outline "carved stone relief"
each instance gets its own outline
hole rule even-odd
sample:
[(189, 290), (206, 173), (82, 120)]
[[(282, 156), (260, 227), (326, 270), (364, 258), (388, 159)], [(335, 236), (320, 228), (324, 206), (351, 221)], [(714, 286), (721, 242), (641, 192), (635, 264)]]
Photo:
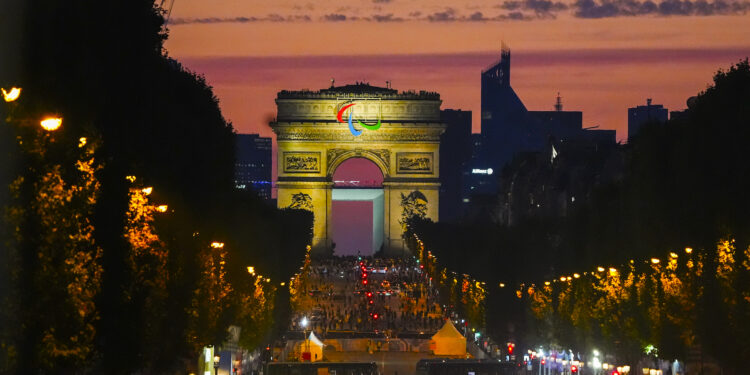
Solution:
[(283, 155), (284, 160), (283, 167), (284, 173), (316, 173), (320, 172), (321, 161), (319, 152), (284, 152)]
[(433, 153), (419, 152), (405, 152), (403, 153), (397, 153), (397, 173), (401, 174), (424, 173), (433, 173)]

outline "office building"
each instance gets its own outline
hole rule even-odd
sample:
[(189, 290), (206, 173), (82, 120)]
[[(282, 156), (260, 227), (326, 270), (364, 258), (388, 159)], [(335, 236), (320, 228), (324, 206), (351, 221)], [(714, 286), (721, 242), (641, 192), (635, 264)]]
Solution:
[(441, 120), (446, 126), (446, 131), (441, 135), (440, 152), (441, 157), (440, 162), (440, 213), (441, 221), (453, 221), (461, 218), (461, 214), (463, 185), (466, 181), (463, 175), (464, 168), (468, 165), (472, 154), (472, 112), (459, 110), (447, 109), (441, 111)]
[(264, 199), (271, 199), (272, 163), (272, 142), (271, 138), (265, 137), (261, 137), (257, 134), (236, 134), (236, 141), (235, 184), (236, 189), (245, 189), (255, 191), (258, 195)]
[(657, 104), (652, 104), (652, 99), (648, 98), (646, 106), (638, 106), (628, 109), (628, 140), (632, 139), (645, 124), (654, 123), (665, 124), (668, 118), (668, 110), (661, 105)]

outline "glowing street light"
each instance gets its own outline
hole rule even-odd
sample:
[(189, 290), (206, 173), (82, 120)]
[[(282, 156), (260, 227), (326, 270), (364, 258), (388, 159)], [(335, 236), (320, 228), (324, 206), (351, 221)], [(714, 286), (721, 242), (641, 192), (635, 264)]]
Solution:
[(153, 189), (153, 187), (145, 187), (147, 188), (143, 188), (142, 191), (145, 195), (150, 195), (152, 193)]
[(692, 248), (688, 247), (687, 248), (686, 246), (685, 251), (687, 254), (691, 254), (693, 250)]
[(597, 266), (597, 271), (600, 272), (604, 272), (605, 270), (605, 268), (600, 266), (598, 268)]
[(215, 375), (218, 375), (218, 370), (220, 363), (220, 357), (217, 353), (217, 355), (215, 355), (213, 359), (214, 361), (214, 363)]
[(301, 319), (300, 324), (303, 328), (305, 328), (307, 327), (309, 322), (306, 316)]
[(580, 278), (580, 274), (576, 273), (575, 274), (574, 272), (573, 277), (577, 279)]
[(678, 258), (678, 254), (677, 254), (673, 252), (671, 252), (670, 255), (670, 257), (674, 259)]
[(18, 99), (20, 95), (21, 91), (21, 89), (16, 87), (12, 87), (9, 92), (4, 89), (0, 89), (2, 92), (3, 97), (6, 103), (7, 102), (12, 102)]
[(167, 212), (168, 208), (168, 205), (160, 205), (156, 207), (156, 210), (162, 213), (163, 213)]
[(247, 272), (251, 275), (255, 275), (255, 268), (252, 266), (248, 266), (247, 268)]
[(87, 142), (87, 138), (85, 137), (80, 137), (78, 147), (81, 148), (85, 146)]
[(222, 242), (212, 242), (210, 246), (215, 249), (220, 249), (224, 248), (224, 245), (226, 245)]
[(651, 263), (654, 264), (659, 264), (660, 262), (661, 261), (657, 258), (651, 258)]
[(39, 123), (44, 130), (49, 131), (54, 131), (60, 128), (60, 127), (62, 123), (62, 118), (56, 117), (49, 117), (44, 119)]
[(505, 284), (504, 283), (500, 283), (499, 286), (500, 288), (504, 288), (505, 286)]

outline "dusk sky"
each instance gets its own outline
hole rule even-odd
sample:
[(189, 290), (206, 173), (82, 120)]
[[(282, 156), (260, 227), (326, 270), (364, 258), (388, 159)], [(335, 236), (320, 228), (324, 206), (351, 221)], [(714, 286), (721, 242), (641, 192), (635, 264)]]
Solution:
[(474, 111), (473, 132), (480, 131), (480, 71), (497, 61), (502, 40), (512, 49), (511, 84), (530, 110), (552, 110), (558, 91), (563, 99), (564, 109), (583, 111), (583, 126), (617, 130), (617, 140), (627, 139), (627, 108), (645, 104), (648, 97), (672, 110), (684, 110), (686, 99), (707, 87), (717, 69), (728, 67), (750, 54), (750, 2), (725, 0), (700, 1), (658, 0), (579, 0), (575, 1), (521, 0), (492, 1), (484, 0), (251, 0), (179, 0), (174, 3), (166, 46), (168, 53), (192, 70), (204, 75), (218, 97), (224, 115), (239, 132), (274, 136), (267, 123), (275, 114), (275, 94), (282, 89), (326, 89), (334, 78), (337, 85), (363, 81), (383, 87), (388, 79), (397, 90), (424, 90), (440, 92), (444, 107)]
[[(618, 0), (603, 2), (586, 0), (556, 2), (544, 0), (500, 1), (474, 0), (320, 0), (315, 2), (287, 0), (217, 1), (181, 0), (174, 2), (167, 48), (170, 55), (182, 61), (187, 67), (206, 76), (220, 100), (223, 112), (239, 132), (258, 132), (267, 136), (272, 134), (266, 123), (275, 112), (274, 94), (281, 89), (326, 88), (334, 77), (338, 85), (361, 80), (383, 86), (388, 79), (397, 90), (437, 90), (443, 98), (443, 107), (479, 111), (480, 71), (498, 59), (501, 40), (512, 49), (511, 84), (530, 110), (551, 110), (558, 91), (562, 94), (565, 110), (583, 110), (585, 125), (618, 130), (618, 139), (626, 139), (626, 110), (651, 98), (672, 110), (684, 109), (686, 98), (705, 88), (717, 69), (727, 67), (750, 54), (750, 2), (715, 0), (711, 2)], [(479, 116), (474, 115), (474, 131), (479, 132)]]

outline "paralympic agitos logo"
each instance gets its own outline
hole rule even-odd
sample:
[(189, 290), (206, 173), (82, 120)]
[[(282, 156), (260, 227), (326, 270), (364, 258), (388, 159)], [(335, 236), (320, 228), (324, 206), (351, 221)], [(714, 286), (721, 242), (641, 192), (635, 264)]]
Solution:
[[(355, 102), (349, 102), (340, 107), (337, 114), (337, 119), (339, 123), (347, 123), (342, 117), (348, 110), (348, 126), (350, 131), (352, 135), (357, 136), (361, 135), (364, 129), (371, 130), (378, 130), (381, 126), (381, 120), (379, 115), (376, 124), (367, 123), (357, 118), (354, 112), (354, 108), (359, 103)], [(357, 130), (354, 125), (355, 121), (359, 127), (363, 128), (363, 130)]]

